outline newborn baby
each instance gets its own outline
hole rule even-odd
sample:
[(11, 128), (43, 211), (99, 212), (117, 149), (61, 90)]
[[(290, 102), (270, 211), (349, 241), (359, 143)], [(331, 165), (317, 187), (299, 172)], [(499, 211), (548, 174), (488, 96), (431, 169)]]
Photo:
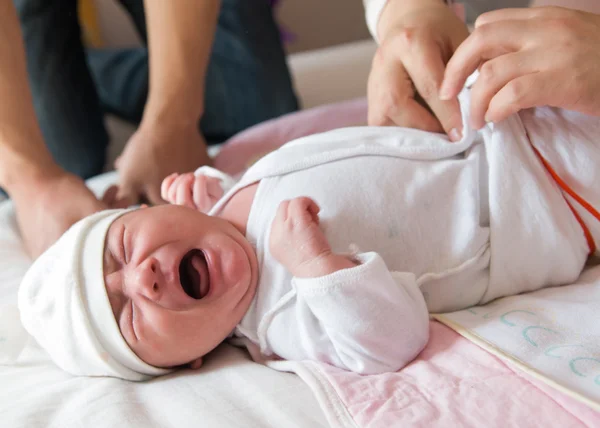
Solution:
[(579, 197), (597, 205), (600, 174), (594, 166), (600, 162), (593, 136), (598, 132), (598, 120), (552, 109), (525, 112), (476, 132), (465, 127), (463, 140), (452, 145), (441, 135), (396, 128), (348, 128), (297, 140), (260, 160), (233, 186), (229, 177), (205, 166), (195, 173), (170, 176), (163, 183), (163, 197), (175, 205), (102, 212), (80, 221), (34, 263), (20, 287), (19, 304), (24, 325), (62, 369), (78, 375), (108, 375), (134, 380), (160, 375), (180, 366), (200, 367), (202, 358), (225, 339), (241, 339), (255, 357), (321, 361), (363, 374), (395, 371), (412, 361), (428, 341), (428, 313), (464, 309), (499, 297), (576, 281), (595, 245), (599, 231), (595, 214), (577, 202)]

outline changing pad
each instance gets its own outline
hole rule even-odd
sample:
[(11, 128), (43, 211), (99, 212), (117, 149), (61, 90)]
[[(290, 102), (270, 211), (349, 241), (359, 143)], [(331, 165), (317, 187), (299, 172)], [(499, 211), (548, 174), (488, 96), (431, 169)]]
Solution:
[(486, 305), (435, 317), (465, 337), (492, 353), (509, 361), (525, 371), (550, 385), (600, 411), (600, 265), (586, 270), (576, 284), (542, 290), (532, 293), (503, 298)]

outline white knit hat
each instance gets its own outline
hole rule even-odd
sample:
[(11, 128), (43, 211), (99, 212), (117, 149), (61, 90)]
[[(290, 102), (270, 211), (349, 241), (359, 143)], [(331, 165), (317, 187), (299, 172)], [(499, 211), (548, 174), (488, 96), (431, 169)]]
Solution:
[(24, 327), (50, 355), (52, 359), (60, 368), (74, 375), (95, 376), (110, 376), (134, 381), (138, 381), (165, 374), (171, 370), (154, 367), (144, 362), (131, 350), (122, 336), (113, 314), (104, 283), (103, 266), (104, 243), (109, 227), (116, 219), (131, 210), (109, 210), (97, 213), (85, 218), (74, 225), (51, 247), (35, 261), (26, 274), (20, 286), (18, 301), (21, 318)]

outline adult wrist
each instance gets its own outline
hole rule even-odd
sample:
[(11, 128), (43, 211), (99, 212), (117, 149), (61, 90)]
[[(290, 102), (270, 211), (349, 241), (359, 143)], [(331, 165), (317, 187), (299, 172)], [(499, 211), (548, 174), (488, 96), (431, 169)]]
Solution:
[(25, 189), (38, 186), (40, 184), (61, 176), (67, 174), (61, 167), (56, 164), (48, 151), (44, 149), (28, 156), (21, 153), (3, 153), (2, 165), (0, 167), (0, 186), (11, 195), (18, 193)]
[(154, 107), (148, 106), (145, 111), (139, 128), (150, 128), (154, 129), (158, 127), (162, 129), (176, 130), (179, 129), (188, 129), (193, 127), (197, 128), (203, 113), (203, 109), (199, 106), (186, 108), (184, 104), (175, 105), (175, 103), (171, 106), (166, 104), (159, 107)]
[(197, 131), (199, 126), (199, 122), (202, 115), (202, 110), (197, 108), (193, 114), (189, 111), (183, 111), (177, 106), (172, 108), (156, 108), (146, 109), (139, 127), (140, 130), (160, 134), (178, 134), (191, 132), (193, 130)]
[(3, 174), (1, 185), (12, 198), (16, 199), (22, 196), (26, 197), (31, 192), (34, 196), (43, 187), (50, 184), (56, 180), (68, 175), (66, 171), (53, 162), (45, 163), (34, 163), (27, 161), (13, 163), (9, 169)]
[(403, 17), (416, 11), (436, 7), (445, 6), (449, 3), (447, 0), (387, 0), (387, 1), (378, 19), (377, 28), (378, 39), (380, 42), (384, 40), (389, 33), (403, 20)]

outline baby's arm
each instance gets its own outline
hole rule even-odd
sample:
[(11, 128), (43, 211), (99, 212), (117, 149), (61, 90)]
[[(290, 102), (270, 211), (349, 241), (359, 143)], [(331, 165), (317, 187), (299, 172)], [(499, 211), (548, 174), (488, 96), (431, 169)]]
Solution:
[[(328, 362), (359, 373), (367, 374), (396, 371), (413, 360), (428, 342), (429, 315), (424, 299), (413, 274), (408, 273), (390, 272), (381, 257), (375, 253), (367, 253), (356, 256), (353, 260), (333, 252), (319, 225), (318, 213), (319, 207), (309, 198), (303, 197), (284, 202), (280, 205), (271, 229), (270, 248), (272, 255), (294, 275), (293, 283), (297, 298), (297, 304), (307, 307), (326, 333), (336, 352)], [(323, 360), (324, 354), (321, 349), (314, 355), (310, 355), (314, 350), (307, 350), (308, 358)], [(300, 339), (298, 343), (312, 340), (308, 337)]]
[[(362, 374), (373, 374), (398, 371), (412, 361), (426, 345), (429, 337), (429, 316), (424, 298), (412, 273), (389, 272), (382, 258), (377, 253), (371, 252), (354, 256), (359, 264), (353, 268), (340, 270), (324, 277), (314, 278), (294, 278), (293, 285), (296, 292), (296, 304), (308, 308), (326, 334), (333, 348), (332, 355), (328, 355), (323, 349), (305, 348), (307, 358), (323, 361)], [(298, 346), (311, 338), (306, 337), (297, 341)]]
[(161, 187), (161, 197), (166, 201), (172, 204), (182, 205), (199, 210), (204, 213), (208, 213), (216, 203), (228, 190), (234, 186), (235, 180), (228, 175), (211, 167), (203, 166), (198, 169), (193, 173), (180, 174), (176, 173), (170, 175), (163, 180)]

